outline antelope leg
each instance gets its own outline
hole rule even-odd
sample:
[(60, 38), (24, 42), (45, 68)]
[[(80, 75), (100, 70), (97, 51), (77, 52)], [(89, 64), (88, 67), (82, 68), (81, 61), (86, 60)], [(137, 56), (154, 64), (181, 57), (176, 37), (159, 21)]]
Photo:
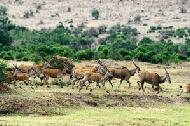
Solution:
[(108, 81), (112, 87), (113, 89), (113, 85), (110, 78)]
[(144, 87), (144, 82), (141, 82), (141, 88), (143, 91), (144, 92), (145, 92)]
[(131, 86), (131, 82), (129, 81), (127, 81), (129, 85), (129, 89)]
[(119, 89), (122, 83), (123, 79), (122, 80), (121, 78), (120, 83), (118, 87)]
[(140, 91), (141, 89), (140, 83), (142, 82), (138, 81), (137, 82), (139, 89)]

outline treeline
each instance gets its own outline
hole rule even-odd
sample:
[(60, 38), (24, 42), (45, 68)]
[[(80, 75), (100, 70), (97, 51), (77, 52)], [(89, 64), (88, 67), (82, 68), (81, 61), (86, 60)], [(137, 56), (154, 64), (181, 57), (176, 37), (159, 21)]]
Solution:
[[(61, 22), (55, 29), (49, 29), (35, 30), (31, 31), (24, 27), (13, 25), (6, 16), (0, 16), (0, 58), (7, 60), (29, 61), (33, 61), (37, 62), (49, 60), (52, 56), (57, 55), (68, 57), (77, 60), (107, 59), (122, 60), (128, 60), (135, 59), (140, 61), (144, 61), (154, 63), (166, 63), (184, 61), (190, 61), (190, 39), (187, 35), (186, 42), (183, 44), (175, 44), (169, 40), (165, 41), (164, 38), (162, 41), (156, 42), (145, 36), (141, 41), (137, 41), (138, 33), (137, 29), (126, 26), (117, 25), (112, 27), (108, 29), (106, 26), (102, 26), (97, 29), (93, 28), (86, 30), (84, 26), (82, 25), (76, 28), (71, 25), (69, 28), (65, 27)], [(107, 34), (107, 37), (98, 40), (99, 45), (94, 48), (91, 48), (95, 40), (101, 34)]]

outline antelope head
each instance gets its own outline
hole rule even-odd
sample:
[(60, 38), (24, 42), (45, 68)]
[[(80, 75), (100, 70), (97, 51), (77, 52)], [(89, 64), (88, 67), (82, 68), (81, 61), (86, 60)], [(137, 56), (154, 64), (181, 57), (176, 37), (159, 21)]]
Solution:
[(166, 73), (165, 77), (169, 84), (171, 84), (171, 78), (169, 73), (166, 69), (165, 67), (164, 69)]

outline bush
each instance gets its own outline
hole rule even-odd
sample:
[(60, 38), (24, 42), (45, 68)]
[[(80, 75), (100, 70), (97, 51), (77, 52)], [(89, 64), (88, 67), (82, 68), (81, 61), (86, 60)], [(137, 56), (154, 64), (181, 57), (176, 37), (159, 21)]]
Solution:
[(183, 38), (185, 35), (186, 34), (185, 29), (178, 29), (176, 30), (176, 34), (179, 38)]
[(136, 23), (140, 23), (141, 21), (141, 17), (142, 16), (138, 15), (134, 17), (134, 22)]
[(4, 62), (0, 62), (0, 83), (3, 83), (5, 80), (5, 71), (7, 66)]
[(102, 46), (99, 46), (95, 53), (96, 53), (96, 57), (95, 55), (96, 59), (107, 59), (112, 57), (110, 56), (111, 48), (109, 46), (105, 45), (100, 45)]
[(1, 5), (0, 6), (0, 16), (4, 16), (7, 15), (7, 8)]
[(12, 42), (12, 38), (7, 30), (1, 29), (0, 30), (0, 44), (6, 45), (10, 45)]
[(154, 26), (150, 26), (150, 28), (149, 32), (154, 32), (158, 29)]
[(104, 25), (103, 25), (98, 28), (99, 34), (103, 34), (106, 33), (107, 27)]
[(100, 14), (99, 15), (99, 10), (96, 9), (92, 10), (92, 14), (91, 12), (92, 17), (93, 17), (97, 20), (98, 19)]
[(24, 18), (29, 18), (34, 16), (33, 11), (31, 10), (24, 12)]
[(97, 28), (91, 27), (93, 28), (89, 28), (86, 32), (87, 35), (91, 36), (98, 37), (99, 33), (99, 30)]
[(187, 13), (187, 10), (183, 7), (181, 8), (180, 9), (180, 13)]
[(154, 41), (147, 37), (144, 37), (139, 43), (139, 45), (148, 44), (154, 43)]
[(92, 50), (88, 49), (79, 51), (75, 54), (75, 58), (79, 60), (92, 60), (94, 56), (94, 52)]

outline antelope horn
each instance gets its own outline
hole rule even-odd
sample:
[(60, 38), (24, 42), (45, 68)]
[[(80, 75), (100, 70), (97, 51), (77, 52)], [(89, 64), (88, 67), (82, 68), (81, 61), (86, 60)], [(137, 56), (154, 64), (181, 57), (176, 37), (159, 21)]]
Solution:
[(101, 60), (97, 60), (97, 63), (101, 65), (102, 66), (104, 66)]
[(135, 64), (134, 60), (132, 61), (135, 67), (138, 68), (140, 68)]
[(165, 70), (168, 75), (169, 73), (164, 66), (164, 70)]

